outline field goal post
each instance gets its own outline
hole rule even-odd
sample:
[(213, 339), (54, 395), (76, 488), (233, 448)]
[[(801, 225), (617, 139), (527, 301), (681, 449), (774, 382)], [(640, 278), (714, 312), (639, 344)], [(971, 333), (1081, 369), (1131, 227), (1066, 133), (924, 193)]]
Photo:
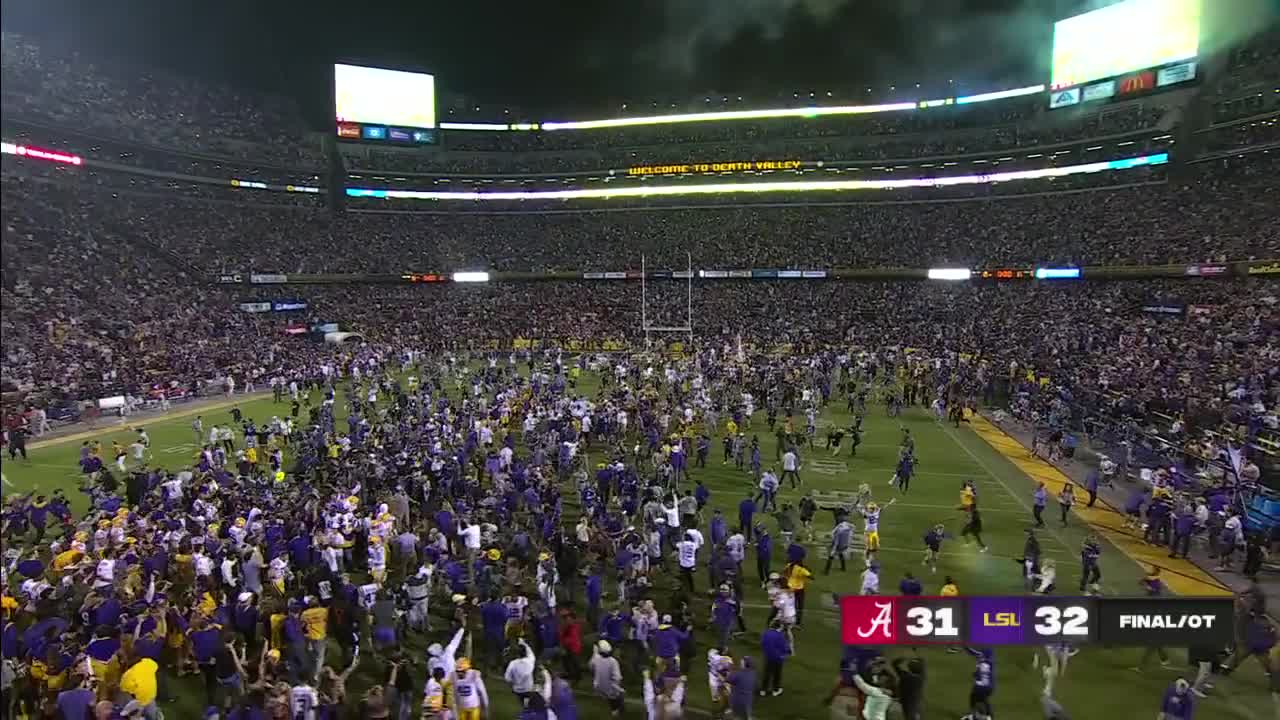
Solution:
[(686, 336), (689, 348), (692, 348), (693, 335), (692, 318), (692, 282), (693, 278), (691, 253), (686, 253), (687, 264), (685, 273), (686, 287), (686, 319), (683, 325), (662, 326), (658, 325), (651, 325), (647, 311), (647, 257), (642, 253), (641, 262), (642, 306), (642, 329), (644, 333), (646, 351), (651, 347), (652, 334), (682, 334)]

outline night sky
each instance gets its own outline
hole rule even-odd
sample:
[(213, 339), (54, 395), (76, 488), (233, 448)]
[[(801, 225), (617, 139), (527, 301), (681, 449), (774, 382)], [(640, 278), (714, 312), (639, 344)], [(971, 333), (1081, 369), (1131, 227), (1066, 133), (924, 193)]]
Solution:
[(2, 7), (3, 28), (30, 36), (59, 51), (163, 67), (236, 86), (249, 86), (294, 97), (318, 128), (331, 122), (331, 63), (335, 60), (433, 72), (442, 97), (465, 96), (483, 112), (466, 111), (465, 119), (501, 119), (503, 107), (514, 108), (512, 120), (580, 119), (614, 114), (622, 103), (678, 102), (705, 95), (760, 103), (793, 91), (846, 102), (917, 96), (949, 87), (972, 93), (1047, 80), (1053, 21), (1112, 0), (562, 0), (555, 2), (308, 1), (5, 0)]

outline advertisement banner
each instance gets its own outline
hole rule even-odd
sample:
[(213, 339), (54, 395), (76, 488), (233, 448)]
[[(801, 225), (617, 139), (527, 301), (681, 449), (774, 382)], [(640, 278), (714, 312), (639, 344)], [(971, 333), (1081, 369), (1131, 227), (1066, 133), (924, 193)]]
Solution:
[(1196, 63), (1192, 61), (1169, 66), (1159, 70), (1157, 74), (1157, 86), (1161, 87), (1193, 80), (1196, 76)]
[(306, 310), (308, 305), (305, 301), (296, 300), (271, 301), (271, 310), (274, 312), (285, 312)]
[(675, 271), (672, 275), (673, 278), (680, 279), (689, 279), (695, 276), (691, 270), (686, 270), (684, 271)]
[(310, 330), (313, 333), (324, 333), (339, 332), (339, 324), (330, 322), (331, 323), (317, 323), (311, 325)]
[(1188, 265), (1185, 270), (1186, 276), (1205, 277), (1220, 276), (1228, 274), (1228, 266), (1224, 265), (1202, 265)]
[(307, 326), (288, 326), (283, 328), (282, 332), (287, 335), (305, 335), (308, 331)]
[(777, 276), (778, 278), (792, 279), (804, 277), (803, 276), (802, 272), (798, 270), (779, 270)]
[(1149, 70), (1144, 70), (1124, 77), (1119, 80), (1118, 87), (1118, 94), (1123, 95), (1153, 89), (1155, 86), (1155, 73)]
[(1180, 304), (1172, 303), (1154, 303), (1141, 306), (1142, 313), (1165, 316), (1182, 316), (1185, 312), (1185, 306)]
[(779, 271), (775, 270), (752, 270), (752, 278), (775, 278), (779, 277)]
[(1074, 105), (1080, 102), (1081, 91), (1080, 88), (1071, 88), (1063, 90), (1055, 91), (1051, 93), (1050, 104), (1050, 108), (1054, 109)]
[(583, 274), (583, 278), (589, 280), (599, 280), (605, 278), (605, 273), (601, 272), (587, 272)]
[(1247, 273), (1250, 275), (1267, 275), (1280, 274), (1280, 261), (1270, 261), (1272, 262), (1253, 263), (1248, 266)]
[(661, 271), (653, 271), (649, 273), (649, 277), (657, 279), (669, 279), (673, 277), (672, 271), (665, 270)]
[(732, 270), (727, 274), (731, 278), (748, 278), (752, 277), (752, 272), (749, 270)]
[(1087, 86), (1083, 89), (1082, 100), (1087, 102), (1109, 98), (1114, 96), (1116, 91), (1116, 84), (1114, 80), (1109, 80)]
[(810, 270), (808, 271), (803, 271), (802, 277), (808, 279), (821, 279), (827, 277), (827, 270)]
[(287, 275), (281, 274), (250, 274), (250, 284), (280, 284), (287, 283), (288, 279)]
[(239, 304), (239, 309), (248, 313), (264, 313), (272, 311), (272, 302), (245, 302)]
[(626, 279), (628, 274), (624, 271), (616, 271), (612, 272), (604, 272), (604, 279)]
[(714, 279), (719, 278), (726, 278), (728, 275), (727, 271), (721, 270), (699, 270), (699, 276), (703, 278), (710, 278)]
[(337, 133), (338, 137), (351, 138), (358, 138), (360, 135), (360, 126), (356, 124), (346, 123), (342, 123), (337, 126)]

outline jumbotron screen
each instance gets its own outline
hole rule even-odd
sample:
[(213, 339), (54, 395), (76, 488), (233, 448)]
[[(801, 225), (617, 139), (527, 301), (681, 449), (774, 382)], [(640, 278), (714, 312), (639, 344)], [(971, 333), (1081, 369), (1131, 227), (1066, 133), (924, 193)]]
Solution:
[(405, 128), (432, 129), (436, 127), (435, 93), (434, 76), (429, 74), (335, 63), (334, 69), (336, 121), (340, 123)]
[(1117, 4), (1056, 22), (1055, 27), (1051, 87), (1062, 88), (1196, 57), (1198, 50), (1202, 0), (1126, 0)]

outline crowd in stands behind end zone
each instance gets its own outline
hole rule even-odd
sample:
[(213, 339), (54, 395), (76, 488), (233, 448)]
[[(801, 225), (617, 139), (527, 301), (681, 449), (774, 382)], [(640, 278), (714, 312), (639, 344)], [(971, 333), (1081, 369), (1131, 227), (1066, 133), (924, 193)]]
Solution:
[[(57, 206), (69, 202), (91, 207), (88, 219), (175, 254), (200, 272), (386, 273), (472, 269), (614, 271), (638, 267), (642, 253), (652, 267), (683, 268), (688, 251), (702, 268), (823, 268), (924, 267), (957, 264), (972, 267), (1072, 263), (1080, 265), (1159, 264), (1280, 257), (1279, 209), (1268, 197), (1278, 164), (1273, 152), (1196, 164), (1188, 175), (1162, 184), (1085, 192), (1059, 192), (1064, 180), (998, 184), (999, 191), (1032, 195), (957, 202), (901, 202), (902, 192), (785, 197), (778, 200), (854, 203), (828, 206), (710, 206), (567, 213), (565, 205), (547, 205), (548, 213), (528, 212), (538, 206), (526, 202), (519, 213), (478, 214), (470, 204), (451, 214), (349, 212), (341, 217), (322, 209), (228, 204), (228, 199), (254, 203), (274, 197), (272, 193), (221, 193), (220, 202), (207, 202), (148, 187), (144, 194), (82, 181), (83, 171), (29, 161), (11, 161), (4, 189), (13, 213), (22, 213), (25, 200), (49, 193), (38, 202)], [(414, 202), (377, 201), (376, 208), (413, 210)], [(1134, 177), (1114, 172), (1081, 177), (1121, 180)], [(580, 209), (607, 210), (617, 204), (582, 204)]]
[[(337, 322), (386, 349), (507, 347), (520, 336), (562, 342), (607, 338), (639, 344), (639, 288), (633, 284), (574, 282), (475, 287), (217, 288), (205, 282), (223, 269), (247, 272), (254, 258), (321, 257), (344, 269), (414, 257), (411, 250), (439, 243), (492, 243), (497, 220), (509, 235), (500, 247), (570, 265), (572, 253), (587, 254), (585, 237), (616, 246), (670, 241), (696, 216), (702, 233), (721, 233), (729, 217), (759, 224), (759, 237), (786, 230), (768, 245), (723, 232), (720, 261), (746, 267), (761, 260), (791, 260), (818, 247), (819, 230), (837, 232), (852, 212), (870, 211), (878, 228), (861, 242), (868, 256), (886, 264), (921, 266), (934, 245), (945, 250), (962, 235), (945, 228), (983, 212), (1016, 226), (1013, 233), (996, 234), (997, 223), (963, 236), (966, 248), (1009, 248), (1050, 233), (1066, 202), (1084, 225), (1070, 233), (1095, 248), (1125, 253), (1101, 258), (1211, 260), (1276, 250), (1274, 203), (1240, 201), (1247, 180), (1203, 179), (1198, 190), (1177, 190), (1182, 205), (1153, 188), (996, 202), (893, 205), (864, 208), (794, 208), (456, 217), (431, 216), (427, 232), (417, 216), (350, 216), (339, 221), (322, 212), (176, 203), (159, 196), (107, 195), (101, 191), (9, 175), (4, 180), (3, 294), (4, 380), (36, 397), (83, 399), (124, 392), (142, 396), (158, 388), (192, 388), (231, 375), (241, 387), (278, 375), (305, 373), (334, 351), (281, 334), (286, 323)], [(1273, 280), (1146, 282), (1066, 285), (950, 286), (927, 283), (781, 282), (697, 283), (694, 296), (695, 335), (708, 343), (786, 344), (807, 350), (831, 346), (871, 347), (883, 343), (979, 355), (998, 369), (1012, 362), (1044, 371), (1078, 398), (1121, 396), (1108, 407), (1264, 417), (1275, 415), (1280, 367), (1280, 317)], [(651, 287), (651, 322), (682, 324), (682, 284)], [(308, 300), (308, 313), (286, 317), (240, 313), (237, 303), (274, 298)], [(1169, 320), (1140, 311), (1152, 302), (1200, 307), (1192, 320)], [(907, 226), (927, 227), (938, 234), (908, 241)]]

